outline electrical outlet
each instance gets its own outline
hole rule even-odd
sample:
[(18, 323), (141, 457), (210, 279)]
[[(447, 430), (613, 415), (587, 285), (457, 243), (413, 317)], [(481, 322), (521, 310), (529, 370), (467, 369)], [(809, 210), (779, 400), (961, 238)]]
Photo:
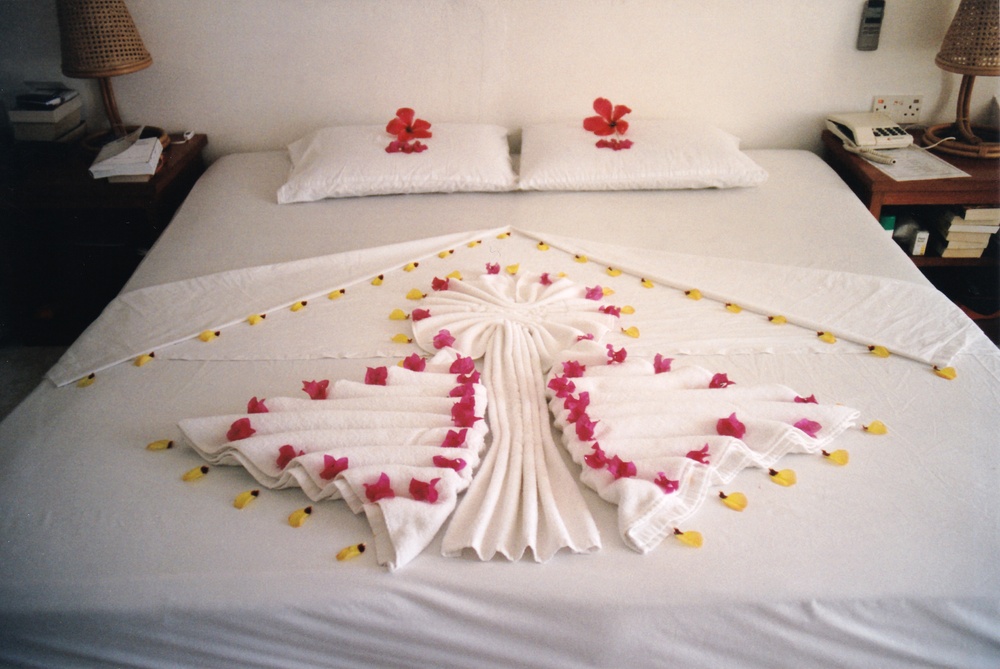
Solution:
[(922, 105), (922, 95), (910, 95), (908, 96), (877, 96), (873, 98), (872, 111), (885, 113), (894, 121), (899, 124), (913, 124), (919, 122)]

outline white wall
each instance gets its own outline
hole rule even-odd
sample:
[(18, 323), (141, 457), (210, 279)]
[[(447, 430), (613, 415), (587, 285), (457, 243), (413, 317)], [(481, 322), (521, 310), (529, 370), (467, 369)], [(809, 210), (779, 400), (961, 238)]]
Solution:
[[(634, 117), (699, 116), (742, 137), (744, 147), (818, 148), (823, 115), (829, 111), (867, 110), (876, 94), (920, 94), (925, 98), (924, 122), (953, 120), (959, 77), (939, 70), (932, 62), (959, 0), (889, 0), (879, 50), (859, 53), (854, 47), (863, 0), (126, 0), (155, 64), (144, 71), (113, 79), (125, 122), (155, 124), (171, 130), (192, 129), (210, 134), (210, 158), (235, 151), (281, 147), (311, 129), (328, 124), (386, 123), (398, 106), (412, 106), (427, 120), (493, 122), (515, 129), (536, 121), (583, 118), (597, 95), (631, 106)], [(0, 98), (9, 105), (23, 79), (61, 78), (54, 0), (0, 0)], [(85, 91), (87, 119), (100, 124), (104, 117), (95, 81), (67, 80)], [(973, 110), (981, 115), (998, 89), (997, 78), (978, 78)]]

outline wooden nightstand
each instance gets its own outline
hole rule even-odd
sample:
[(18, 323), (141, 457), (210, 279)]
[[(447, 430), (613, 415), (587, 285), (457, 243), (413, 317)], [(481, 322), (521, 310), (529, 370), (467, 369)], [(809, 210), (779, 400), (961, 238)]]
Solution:
[[(967, 173), (970, 177), (897, 182), (858, 156), (844, 150), (841, 140), (827, 130), (822, 133), (825, 159), (866, 205), (877, 220), (884, 213), (910, 212), (918, 215), (922, 207), (949, 205), (975, 205), (1000, 206), (1000, 160), (980, 160), (942, 154), (937, 155)], [(943, 258), (930, 255), (910, 257), (927, 278), (975, 319), (996, 342), (1000, 337), (1000, 244), (995, 236), (981, 258)]]
[(2, 284), (5, 289), (16, 336), (23, 343), (33, 345), (58, 345), (71, 343), (119, 291), (205, 169), (202, 152), (207, 144), (207, 137), (199, 133), (184, 143), (171, 143), (164, 151), (164, 166), (148, 182), (118, 183), (92, 179), (87, 171), (93, 156), (75, 147), (16, 145), (0, 182), (0, 239), (2, 243)]

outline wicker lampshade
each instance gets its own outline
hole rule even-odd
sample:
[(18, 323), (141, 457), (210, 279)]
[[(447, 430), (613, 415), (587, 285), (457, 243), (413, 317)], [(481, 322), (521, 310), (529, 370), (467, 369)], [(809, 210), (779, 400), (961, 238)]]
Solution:
[(1000, 76), (1000, 4), (995, 0), (963, 0), (947, 32), (935, 62), (938, 66), (947, 71), (959, 74), (969, 74), (981, 76)]
[(936, 146), (936, 150), (960, 156), (976, 158), (1000, 158), (1000, 146), (997, 129), (974, 126), (970, 121), (970, 104), (975, 76), (1000, 76), (1000, 5), (997, 0), (962, 0), (935, 60), (936, 64), (946, 71), (962, 75), (955, 123), (931, 126), (924, 133), (924, 144)]
[(67, 76), (77, 78), (97, 78), (115, 76), (132, 73), (150, 66), (153, 60), (147, 51), (123, 0), (59, 0), (57, 5), (61, 39), (62, 61), (62, 71)]

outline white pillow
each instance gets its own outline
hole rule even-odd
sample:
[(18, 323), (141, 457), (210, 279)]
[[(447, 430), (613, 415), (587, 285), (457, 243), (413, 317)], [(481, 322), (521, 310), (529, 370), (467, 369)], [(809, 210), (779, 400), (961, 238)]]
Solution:
[(278, 202), (282, 204), (341, 197), (410, 193), (514, 190), (517, 178), (512, 169), (505, 128), (490, 125), (435, 123), (431, 129), (433, 137), (419, 140), (429, 148), (419, 153), (387, 153), (385, 149), (395, 138), (386, 132), (384, 126), (346, 126), (326, 128), (313, 132), (288, 146), (292, 167), (287, 181), (278, 191)]
[(739, 150), (739, 139), (719, 129), (694, 121), (630, 119), (628, 134), (618, 138), (632, 140), (632, 147), (621, 150), (595, 147), (595, 143), (603, 139), (583, 129), (581, 122), (539, 125), (523, 129), (520, 167), (520, 189), (525, 190), (624, 190), (721, 188), (757, 186), (767, 180), (767, 173)]

